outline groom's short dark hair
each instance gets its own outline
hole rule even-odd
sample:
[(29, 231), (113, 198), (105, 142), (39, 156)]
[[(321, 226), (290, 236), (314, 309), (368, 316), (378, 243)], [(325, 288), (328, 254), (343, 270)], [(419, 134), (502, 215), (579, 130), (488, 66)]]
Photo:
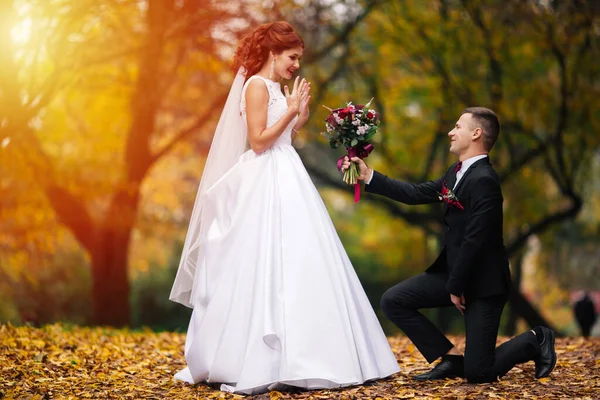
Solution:
[(462, 111), (461, 115), (468, 113), (472, 114), (472, 118), (479, 126), (483, 132), (483, 142), (487, 150), (490, 151), (496, 142), (500, 132), (500, 124), (497, 115), (490, 109), (482, 107), (469, 107)]

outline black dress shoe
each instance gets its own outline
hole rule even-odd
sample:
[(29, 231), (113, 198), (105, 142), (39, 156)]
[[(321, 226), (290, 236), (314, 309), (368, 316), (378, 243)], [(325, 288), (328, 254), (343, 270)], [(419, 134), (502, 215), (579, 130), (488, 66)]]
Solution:
[(433, 369), (425, 373), (413, 376), (412, 378), (419, 381), (434, 380), (438, 380), (448, 378), (464, 377), (464, 358), (461, 356), (443, 356), (441, 362), (436, 365)]
[(536, 360), (535, 358), (535, 377), (539, 379), (540, 378), (547, 377), (553, 370), (556, 364), (557, 358), (555, 350), (555, 332), (545, 327), (539, 327), (543, 333), (543, 341), (540, 345), (540, 354)]

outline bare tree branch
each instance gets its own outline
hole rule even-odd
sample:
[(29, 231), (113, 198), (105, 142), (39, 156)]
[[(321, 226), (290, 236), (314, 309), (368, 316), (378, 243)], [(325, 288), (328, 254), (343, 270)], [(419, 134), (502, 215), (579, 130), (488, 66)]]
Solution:
[(376, 6), (385, 2), (385, 0), (368, 0), (363, 10), (356, 18), (356, 19), (346, 24), (343, 28), (341, 32), (326, 45), (322, 48), (314, 53), (309, 54), (306, 58), (308, 63), (312, 63), (326, 56), (336, 47), (340, 44), (347, 43), (350, 36), (354, 30), (369, 14)]
[(539, 221), (529, 226), (529, 228), (506, 246), (508, 255), (514, 254), (524, 245), (531, 236), (541, 233), (551, 226), (560, 222), (565, 221), (574, 217), (578, 214), (582, 206), (582, 200), (577, 196), (573, 194), (571, 206), (568, 208), (548, 215)]
[(184, 140), (193, 133), (203, 128), (207, 123), (211, 121), (210, 115), (213, 114), (215, 109), (219, 109), (225, 102), (227, 98), (227, 94), (222, 94), (214, 99), (212, 103), (207, 108), (205, 112), (200, 116), (196, 120), (191, 126), (182, 130), (166, 145), (152, 156), (149, 162), (148, 168), (149, 167), (170, 151), (175, 145)]
[(497, 109), (503, 97), (502, 75), (502, 69), (501, 64), (496, 55), (497, 51), (493, 46), (490, 29), (485, 23), (483, 17), (481, 7), (479, 2), (474, 2), (467, 0), (463, 0), (463, 5), (468, 14), (471, 18), (475, 25), (481, 31), (483, 38), (483, 44), (488, 60), (489, 67), (488, 76), (488, 88), (492, 104), (492, 108)]
[(52, 160), (44, 150), (34, 131), (29, 127), (28, 123), (32, 116), (31, 109), (25, 107), (20, 100), (19, 95), (17, 67), (12, 56), (12, 50), (10, 34), (8, 30), (9, 24), (0, 29), (0, 42), (4, 43), (6, 53), (3, 59), (3, 71), (2, 76), (8, 84), (3, 84), (3, 94), (2, 99), (8, 107), (4, 109), (9, 119), (7, 128), (12, 132), (15, 145), (21, 149), (21, 153), (25, 156), (33, 170), (39, 172), (33, 175), (48, 198), (58, 216), (65, 225), (69, 227), (78, 240), (86, 247), (91, 246), (94, 223), (83, 202), (59, 184), (59, 180), (56, 177), (54, 164)]
[(568, 117), (568, 88), (566, 64), (566, 58), (563, 52), (558, 47), (554, 38), (553, 24), (547, 23), (548, 33), (547, 31), (548, 40), (551, 46), (552, 52), (556, 59), (559, 66), (560, 78), (560, 102), (557, 124), (555, 132), (556, 140), (557, 142), (554, 148), (557, 161), (559, 165), (559, 169), (562, 173), (564, 179), (563, 186), (571, 186), (571, 180), (566, 169), (566, 164), (564, 158), (563, 149), (564, 145), (563, 136)]

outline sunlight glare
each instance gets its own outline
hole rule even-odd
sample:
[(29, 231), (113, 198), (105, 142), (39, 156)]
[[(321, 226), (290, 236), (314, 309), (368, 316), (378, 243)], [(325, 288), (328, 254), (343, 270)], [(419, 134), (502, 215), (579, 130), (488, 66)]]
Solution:
[(28, 43), (31, 35), (32, 22), (31, 18), (25, 18), (17, 23), (11, 30), (10, 35), (11, 33), (11, 38), (14, 44), (20, 46), (24, 45)]

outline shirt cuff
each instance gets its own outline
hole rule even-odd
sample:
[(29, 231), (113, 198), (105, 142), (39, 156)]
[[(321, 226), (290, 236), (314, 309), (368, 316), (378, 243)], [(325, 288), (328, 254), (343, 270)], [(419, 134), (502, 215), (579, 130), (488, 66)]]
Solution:
[(372, 179), (374, 174), (374, 170), (372, 169), (371, 168), (370, 176), (367, 177), (364, 182), (368, 185), (368, 183), (369, 185)]

